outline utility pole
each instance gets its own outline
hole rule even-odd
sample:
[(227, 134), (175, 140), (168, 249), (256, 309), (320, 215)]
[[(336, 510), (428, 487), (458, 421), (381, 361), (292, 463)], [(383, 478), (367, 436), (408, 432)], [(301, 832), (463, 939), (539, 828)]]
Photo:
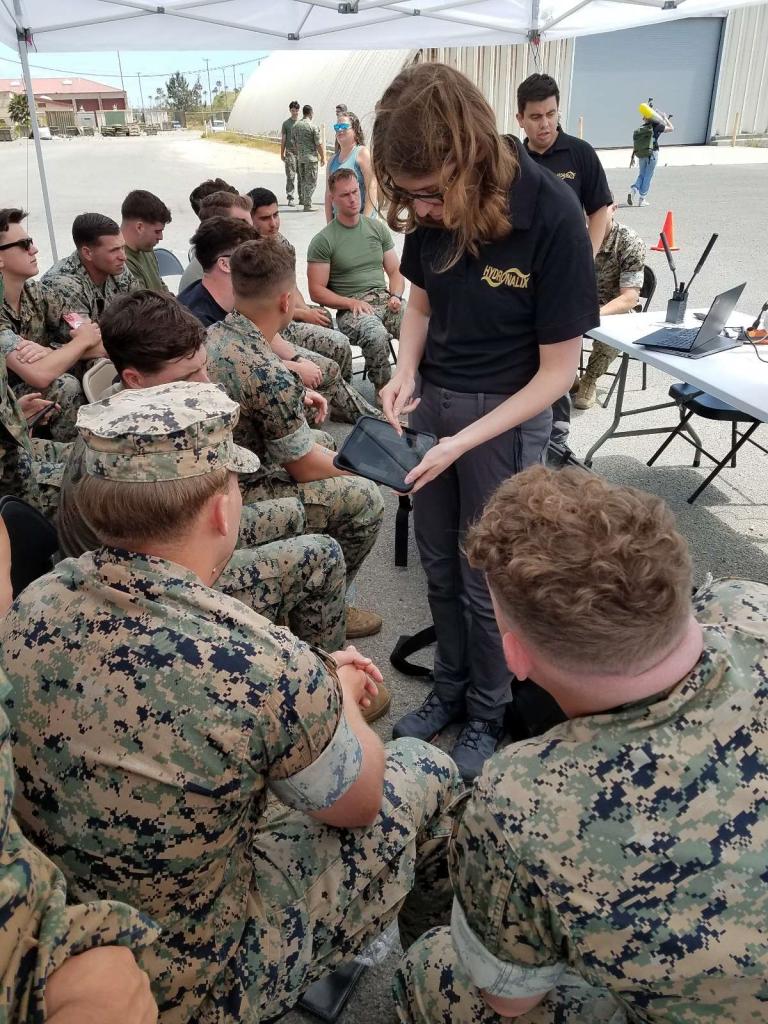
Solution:
[(223, 89), (226, 98), (227, 89), (226, 70), (226, 66), (221, 68), (223, 76)]
[(213, 111), (213, 99), (211, 89), (211, 85), (209, 65), (209, 60), (205, 58), (208, 87), (208, 93), (209, 105), (211, 113), (211, 118)]
[(121, 61), (120, 51), (118, 49), (117, 53), (117, 57), (119, 69), (121, 84), (122, 91), (125, 92), (125, 85), (123, 75), (123, 71)]
[(142, 122), (144, 123), (146, 119), (145, 116), (144, 104), (143, 93), (141, 82), (141, 73), (137, 73), (141, 104), (142, 118)]

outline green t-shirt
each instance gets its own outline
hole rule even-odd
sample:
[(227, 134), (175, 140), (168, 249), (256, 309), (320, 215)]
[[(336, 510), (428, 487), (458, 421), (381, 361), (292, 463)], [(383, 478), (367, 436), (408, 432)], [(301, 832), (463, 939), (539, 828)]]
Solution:
[(347, 297), (359, 297), (371, 290), (386, 288), (383, 266), (384, 254), (395, 247), (392, 236), (386, 224), (381, 220), (361, 216), (356, 227), (346, 227), (335, 218), (310, 241), (307, 258), (309, 263), (330, 263), (329, 289), (337, 294)]
[(133, 275), (143, 288), (160, 292), (169, 291), (160, 274), (157, 259), (153, 251), (136, 251), (126, 246), (125, 250), (128, 267)]
[(297, 121), (290, 117), (282, 123), (282, 132), (285, 137), (285, 151), (296, 154), (296, 143), (293, 137), (293, 130), (297, 122)]

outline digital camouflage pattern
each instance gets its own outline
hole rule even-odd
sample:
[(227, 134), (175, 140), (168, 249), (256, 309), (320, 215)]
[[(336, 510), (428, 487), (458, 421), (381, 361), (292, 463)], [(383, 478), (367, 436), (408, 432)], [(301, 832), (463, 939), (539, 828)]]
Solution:
[[(412, 952), (395, 987), (402, 1022), (486, 1021), (478, 1009), (478, 987), (506, 999), (553, 990), (549, 1007), (527, 1013), (524, 1020), (585, 1024), (596, 1021), (667, 1022), (698, 1024), (726, 1021), (757, 1022), (768, 1018), (768, 945), (766, 941), (768, 850), (768, 798), (762, 784), (768, 759), (768, 586), (732, 580), (718, 582), (697, 594), (694, 609), (706, 636), (704, 650), (694, 670), (662, 696), (566, 722), (544, 735), (507, 748), (490, 759), (469, 800), (449, 856), (455, 895), (451, 939), (439, 932)], [(576, 975), (601, 991), (582, 993), (574, 1006), (564, 1008), (561, 987)], [(595, 999), (603, 999), (602, 1016), (595, 1010)]]
[[(0, 314), (0, 350), (5, 357), (14, 350), (23, 338), (47, 347), (58, 347), (61, 330), (69, 330), (66, 324), (62, 323), (61, 317), (67, 310), (62, 304), (60, 296), (45, 294), (39, 281), (32, 280), (25, 282), (22, 290), (18, 315), (7, 301), (3, 302)], [(77, 435), (75, 424), (78, 408), (86, 401), (81, 383), (75, 373), (64, 373), (42, 390), (25, 383), (20, 377), (9, 371), (9, 382), (17, 397), (38, 392), (44, 397), (60, 405), (60, 411), (54, 413), (49, 421), (48, 428), (53, 441), (72, 441)]]
[(355, 389), (343, 379), (338, 364), (331, 359), (295, 344), (296, 351), (301, 357), (314, 363), (324, 373), (316, 390), (327, 398), (330, 418), (335, 421), (354, 424), (361, 415), (380, 417), (380, 412), (375, 408)]
[[(272, 622), (289, 624), (293, 633), (301, 639), (328, 650), (340, 649), (345, 641), (345, 621), (346, 569), (340, 546), (332, 538), (315, 534), (303, 536), (306, 525), (304, 508), (296, 498), (282, 498), (243, 506), (237, 547), (214, 585), (216, 589), (241, 601)], [(77, 557), (100, 546), (102, 542), (77, 501), (77, 486), (84, 473), (85, 445), (81, 438), (73, 444), (62, 483), (56, 523), (62, 557)]]
[(192, 478), (223, 469), (245, 474), (257, 473), (261, 465), (253, 452), (234, 444), (232, 433), (240, 414), (240, 408), (222, 390), (211, 383), (180, 381), (137, 390), (123, 389), (98, 402), (83, 407), (78, 414), (77, 427), (85, 445), (84, 470), (88, 475), (118, 481), (145, 482)]
[[(15, 782), (9, 723), (4, 712), (0, 710), (0, 1000), (0, 1024), (42, 1024), (46, 1019), (44, 997), (47, 978), (69, 958), (101, 945), (126, 945), (135, 952), (155, 939), (158, 931), (149, 920), (124, 904), (104, 901), (67, 906), (65, 879), (53, 863), (25, 838), (12, 815)], [(0, 697), (6, 699), (11, 689), (3, 676), (0, 680)]]
[[(119, 295), (129, 293), (141, 287), (140, 283), (134, 278), (127, 266), (119, 276), (109, 276), (103, 285), (95, 285), (75, 250), (72, 255), (61, 260), (46, 271), (41, 280), (43, 290), (47, 300), (68, 310), (88, 316), (95, 323), (113, 299)], [(69, 341), (69, 328), (60, 324), (60, 341)]]
[(208, 373), (241, 408), (241, 417), (235, 429), (235, 441), (259, 455), (261, 471), (241, 483), (246, 503), (268, 498), (298, 497), (305, 507), (308, 530), (329, 534), (341, 544), (349, 578), (352, 578), (375, 542), (383, 517), (383, 501), (377, 485), (358, 477), (333, 477), (307, 483), (296, 483), (283, 468), (284, 464), (300, 459), (311, 451), (317, 441), (306, 420), (303, 401), (304, 389), (300, 381), (277, 357), (257, 327), (239, 312), (235, 311), (207, 331)]
[[(618, 297), (622, 288), (642, 288), (644, 277), (644, 267), (646, 259), (646, 244), (630, 227), (615, 221), (612, 228), (595, 257), (595, 265), (599, 302), (601, 306)], [(602, 342), (593, 340), (591, 353), (584, 376), (589, 384), (593, 384), (606, 372), (618, 354), (618, 350)]]
[(361, 348), (364, 356), (366, 374), (378, 391), (391, 379), (390, 354), (390, 343), (393, 338), (399, 338), (400, 328), (407, 303), (402, 302), (399, 310), (395, 313), (387, 307), (390, 297), (386, 289), (374, 289), (358, 297), (372, 306), (375, 312), (371, 314), (356, 316), (347, 310), (339, 310), (337, 314), (337, 326), (348, 338), (351, 344)]
[(350, 384), (352, 377), (352, 354), (349, 339), (340, 331), (294, 320), (280, 332), (285, 339), (294, 345), (331, 360), (337, 364), (343, 380)]
[(8, 385), (7, 370), (4, 356), (0, 353), (0, 495), (14, 495), (26, 501), (48, 517), (53, 516), (58, 506), (62, 476), (68, 454), (69, 446), (58, 442), (31, 438), (25, 417), (14, 394)]
[(293, 138), (296, 148), (297, 158), (299, 193), (299, 201), (304, 206), (311, 206), (313, 195), (317, 185), (318, 165), (318, 148), (321, 143), (319, 128), (306, 118), (301, 118), (295, 123), (293, 131)]
[(413, 740), (389, 747), (382, 811), (371, 829), (331, 829), (309, 818), (306, 813), (332, 805), (352, 784), (360, 771), (361, 748), (344, 715), (334, 662), (227, 596), (206, 588), (192, 573), (161, 559), (106, 548), (63, 563), (27, 588), (0, 627), (0, 647), (14, 690), (6, 705), (17, 737), (16, 760), (23, 787), (15, 803), (22, 826), (63, 869), (75, 900), (101, 895), (130, 900), (164, 928), (160, 941), (140, 958), (152, 981), (164, 1024), (265, 1020), (291, 1005), (309, 982), (361, 948), (390, 921), (413, 884), (447, 888), (444, 852), (451, 826), (448, 808), (461, 783), (448, 755)]

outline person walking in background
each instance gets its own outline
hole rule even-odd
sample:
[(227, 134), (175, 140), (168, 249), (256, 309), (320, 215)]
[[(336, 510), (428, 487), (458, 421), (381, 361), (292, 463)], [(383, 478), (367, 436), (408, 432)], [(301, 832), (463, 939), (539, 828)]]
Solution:
[(318, 161), (321, 167), (325, 165), (325, 153), (321, 142), (319, 129), (312, 123), (313, 109), (310, 105), (305, 105), (302, 109), (302, 118), (295, 123), (293, 130), (293, 137), (296, 147), (298, 167), (299, 189), (299, 198), (305, 212), (311, 212), (313, 195), (317, 184)]
[(643, 123), (633, 134), (633, 151), (630, 166), (632, 166), (636, 157), (639, 165), (638, 175), (627, 196), (628, 206), (648, 206), (647, 197), (658, 160), (659, 145), (658, 140), (662, 133), (674, 131), (670, 116), (652, 108), (652, 100), (649, 98), (648, 105), (653, 111), (653, 117), (643, 117)]
[[(290, 117), (283, 122), (281, 129), (281, 159), (284, 163), (286, 176), (286, 194), (289, 207), (294, 205), (295, 185), (298, 168), (296, 144), (293, 135), (293, 130), (298, 119), (300, 107), (298, 100), (292, 100), (289, 106)], [(301, 189), (301, 181), (299, 177), (299, 192)]]
[[(359, 184), (363, 216), (376, 216), (376, 186), (369, 149), (364, 145), (364, 135), (358, 117), (350, 111), (345, 113), (337, 114), (337, 121), (334, 125), (337, 147), (335, 152), (329, 163), (326, 182), (334, 172), (342, 168), (347, 168), (354, 171)], [(331, 198), (328, 183), (326, 183), (325, 204), (326, 222), (329, 223), (335, 217), (335, 210)]]

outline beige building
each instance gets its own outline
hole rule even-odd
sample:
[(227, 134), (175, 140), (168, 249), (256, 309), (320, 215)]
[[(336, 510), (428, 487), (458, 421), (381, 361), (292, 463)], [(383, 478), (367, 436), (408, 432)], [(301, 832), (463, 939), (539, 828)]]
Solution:
[[(73, 77), (69, 78), (34, 78), (32, 82), (38, 119), (41, 124), (47, 124), (52, 128), (64, 128), (77, 125), (77, 113), (87, 112), (94, 115), (98, 127), (105, 123), (104, 113), (115, 111), (128, 111), (127, 95), (123, 90), (87, 79)], [(8, 106), (13, 95), (25, 94), (24, 81), (20, 78), (0, 79), (0, 119), (9, 123)]]

